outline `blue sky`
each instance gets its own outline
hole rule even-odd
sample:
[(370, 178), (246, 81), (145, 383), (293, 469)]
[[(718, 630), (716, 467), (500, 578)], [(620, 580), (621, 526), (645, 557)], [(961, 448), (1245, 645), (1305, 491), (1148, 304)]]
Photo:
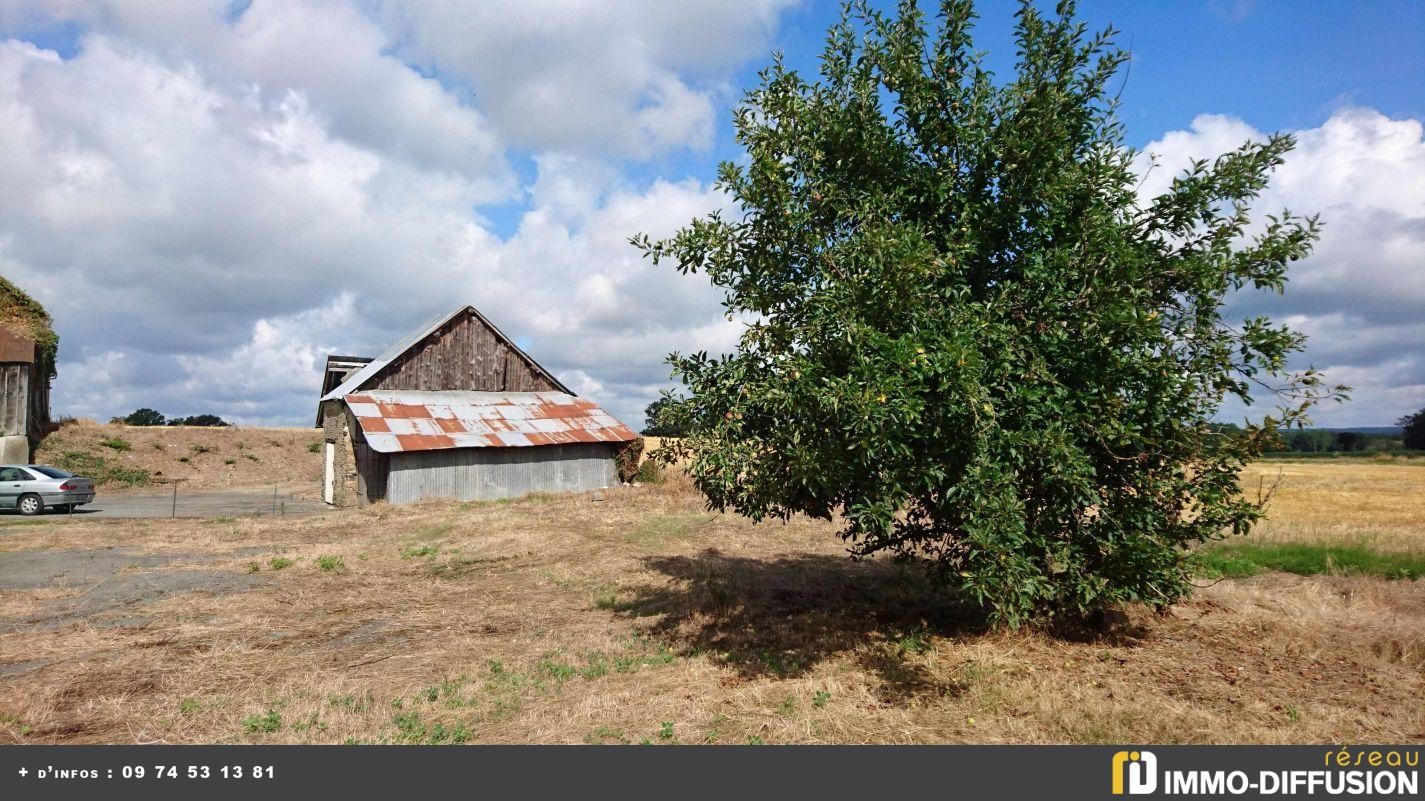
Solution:
[[(558, 0), (291, 2), (209, 0), (148, 6), (93, 0), (60, 5), (14, 0), (0, 10), (0, 104), (11, 122), (0, 141), (0, 269), (51, 306), (64, 342), (55, 399), (60, 412), (104, 418), (144, 404), (175, 415), (213, 411), (246, 423), (297, 424), (309, 418), (317, 365), (326, 351), (373, 351), (450, 304), (474, 302), (568, 382), (633, 422), (667, 380), (667, 351), (729, 348), (737, 333), (707, 285), (650, 269), (624, 242), (631, 232), (662, 234), (727, 202), (710, 186), (718, 161), (737, 157), (728, 111), (777, 49), (793, 67), (812, 73), (837, 4), (778, 0), (666, 3), (636, 0), (601, 7)], [(1237, 300), (1237, 311), (1268, 311), (1314, 336), (1297, 365), (1328, 368), (1328, 378), (1358, 386), (1356, 401), (1320, 413), (1322, 425), (1382, 425), (1425, 402), (1425, 140), (1425, 3), (1201, 2), (1084, 2), (1079, 15), (1093, 29), (1112, 23), (1133, 55), (1121, 101), (1131, 146), (1152, 150), (1169, 169), (1275, 130), (1294, 131), (1301, 142), (1261, 207), (1323, 212), (1328, 233), (1283, 298)], [(977, 39), (996, 73), (1011, 73), (1014, 2), (981, 2)]]
[[(1119, 44), (1132, 52), (1132, 66), (1123, 84), (1122, 113), (1131, 146), (1141, 148), (1167, 131), (1187, 128), (1199, 113), (1234, 115), (1262, 131), (1308, 128), (1319, 124), (1344, 105), (1373, 107), (1390, 117), (1425, 118), (1425, 2), (1227, 2), (1113, 2), (1081, 2), (1078, 15), (1095, 31), (1110, 26), (1120, 30)], [(773, 49), (783, 52), (789, 66), (811, 75), (816, 72), (826, 31), (839, 17), (838, 2), (806, 2), (785, 14), (767, 57), (751, 59), (731, 78), (738, 89), (754, 86)], [(717, 162), (738, 156), (727, 113), (722, 113), (711, 152), (686, 153), (629, 167), (630, 175), (647, 183), (671, 172), (712, 180)], [(987, 64), (999, 75), (1012, 75), (1014, 65), (1013, 21), (1018, 2), (979, 2), (978, 44), (987, 54)], [(512, 204), (484, 210), (504, 233), (512, 233), (524, 204)]]
[[(1119, 44), (1132, 52), (1131, 71), (1123, 85), (1122, 114), (1132, 146), (1141, 147), (1167, 131), (1185, 129), (1199, 113), (1234, 115), (1260, 130), (1297, 129), (1317, 126), (1343, 104), (1369, 106), (1391, 117), (1425, 118), (1425, 2), (1254, 2), (1247, 0), (1232, 2), (1113, 2), (1101, 0), (1079, 4), (1079, 17), (1095, 31), (1110, 26), (1120, 30)], [(815, 70), (826, 30), (839, 16), (837, 3), (808, 3), (786, 16), (775, 42), (791, 66), (808, 73)], [(987, 63), (998, 74), (1011, 75), (1014, 64), (1013, 18), (1018, 2), (978, 2), (977, 44), (988, 52)], [(719, 156), (733, 156), (730, 126), (719, 128)], [(750, 65), (736, 77), (741, 86), (754, 85), (758, 66)]]

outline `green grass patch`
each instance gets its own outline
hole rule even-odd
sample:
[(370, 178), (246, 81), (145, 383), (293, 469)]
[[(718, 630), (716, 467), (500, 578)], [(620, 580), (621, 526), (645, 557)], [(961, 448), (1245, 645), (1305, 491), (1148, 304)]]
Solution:
[(120, 437), (110, 437), (99, 440), (101, 446), (106, 447), (119, 452), (129, 451), (132, 446), (130, 442)]
[(395, 742), (418, 744), (457, 744), (467, 742), (472, 738), (472, 734), (463, 722), (450, 728), (441, 723), (427, 724), (416, 711), (397, 714), (392, 720), (397, 732)]
[(247, 733), (251, 734), (275, 732), (281, 728), (282, 722), (281, 715), (274, 710), (269, 709), (265, 715), (252, 715), (243, 719), (242, 726)]
[(8, 713), (0, 713), (0, 726), (13, 727), (14, 731), (21, 736), (27, 736), (33, 731), (33, 727), (22, 720), (19, 716)]
[(342, 557), (338, 556), (318, 556), (315, 561), (320, 570), (324, 572), (345, 572), (347, 568)]
[(284, 569), (293, 565), (294, 564), (294, 560), (284, 557), (275, 557), (269, 560), (269, 565), (273, 571)]
[(152, 478), (149, 471), (137, 468), (127, 467), (111, 463), (104, 457), (80, 451), (67, 451), (54, 461), (56, 466), (67, 471), (90, 478), (99, 486), (145, 486), (151, 483)]
[(1209, 579), (1250, 577), (1266, 569), (1301, 575), (1339, 574), (1373, 576), (1388, 579), (1417, 579), (1425, 575), (1425, 556), (1401, 553), (1382, 553), (1361, 545), (1322, 546), (1297, 543), (1262, 543), (1237, 542), (1204, 548), (1194, 555), (1195, 573)]
[(439, 547), (432, 545), (422, 545), (403, 549), (400, 554), (402, 559), (433, 557), (437, 555), (439, 551)]

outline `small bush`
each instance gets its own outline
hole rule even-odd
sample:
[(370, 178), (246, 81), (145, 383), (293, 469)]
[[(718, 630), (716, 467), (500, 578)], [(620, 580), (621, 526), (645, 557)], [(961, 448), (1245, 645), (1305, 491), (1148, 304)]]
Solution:
[(229, 458), (231, 459), (225, 459), (224, 462), (225, 465), (235, 465), (237, 460)]
[(651, 459), (643, 462), (638, 468), (634, 476), (633, 481), (640, 484), (646, 484), (655, 485), (664, 483), (665, 479), (663, 468), (658, 462)]
[(315, 442), (310, 443), (307, 449), (309, 453), (318, 453), (321, 449), (322, 442), (318, 441), (313, 441)]
[(318, 556), (315, 561), (322, 572), (343, 572), (347, 569), (343, 558), (339, 556)]
[(199, 455), (210, 452), (214, 449), (210, 446), (199, 444), (195, 444), (191, 446), (191, 450), (194, 455)]
[(269, 560), (269, 566), (275, 571), (284, 569), (294, 564), (294, 560), (284, 557), (275, 557)]
[(259, 572), (261, 569), (261, 563), (256, 561), (246, 563), (246, 572), (250, 574)]
[(132, 446), (130, 442), (120, 437), (110, 437), (99, 440), (99, 444), (103, 446), (119, 452), (129, 451)]
[(615, 459), (618, 476), (621, 482), (627, 482), (632, 481), (639, 468), (639, 461), (646, 445), (641, 437), (623, 445), (615, 455)]

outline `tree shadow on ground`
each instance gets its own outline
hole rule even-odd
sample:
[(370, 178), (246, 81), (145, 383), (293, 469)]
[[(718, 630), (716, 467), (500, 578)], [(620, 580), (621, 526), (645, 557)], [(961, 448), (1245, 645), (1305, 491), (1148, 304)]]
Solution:
[(644, 566), (668, 577), (671, 581), (624, 589), (612, 607), (616, 613), (643, 621), (646, 632), (689, 654), (709, 654), (735, 670), (743, 678), (802, 676), (828, 658), (846, 654), (882, 679), (885, 700), (932, 693), (954, 693), (956, 686), (936, 679), (914, 657), (930, 649), (932, 638), (978, 635), (987, 629), (984, 613), (932, 588), (921, 570), (884, 560), (853, 561), (838, 555), (791, 555), (774, 558), (729, 557), (712, 548), (695, 556), (646, 557)]

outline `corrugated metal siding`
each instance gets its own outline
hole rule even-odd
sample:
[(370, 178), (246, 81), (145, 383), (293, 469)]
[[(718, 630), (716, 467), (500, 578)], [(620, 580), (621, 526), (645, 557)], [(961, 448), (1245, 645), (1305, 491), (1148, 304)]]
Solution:
[(574, 492), (605, 488), (617, 484), (617, 477), (613, 454), (618, 446), (605, 444), (573, 444), (523, 448), (473, 448), (395, 453), (390, 455), (390, 469), (386, 490), (387, 500), (393, 504), (412, 503), (430, 499), (487, 500), (521, 496), (533, 492)]
[(387, 454), (376, 451), (364, 442), (357, 442), (353, 444), (358, 482), (357, 491), (368, 503), (384, 499), (387, 491), (387, 478), (389, 470), (389, 459)]

